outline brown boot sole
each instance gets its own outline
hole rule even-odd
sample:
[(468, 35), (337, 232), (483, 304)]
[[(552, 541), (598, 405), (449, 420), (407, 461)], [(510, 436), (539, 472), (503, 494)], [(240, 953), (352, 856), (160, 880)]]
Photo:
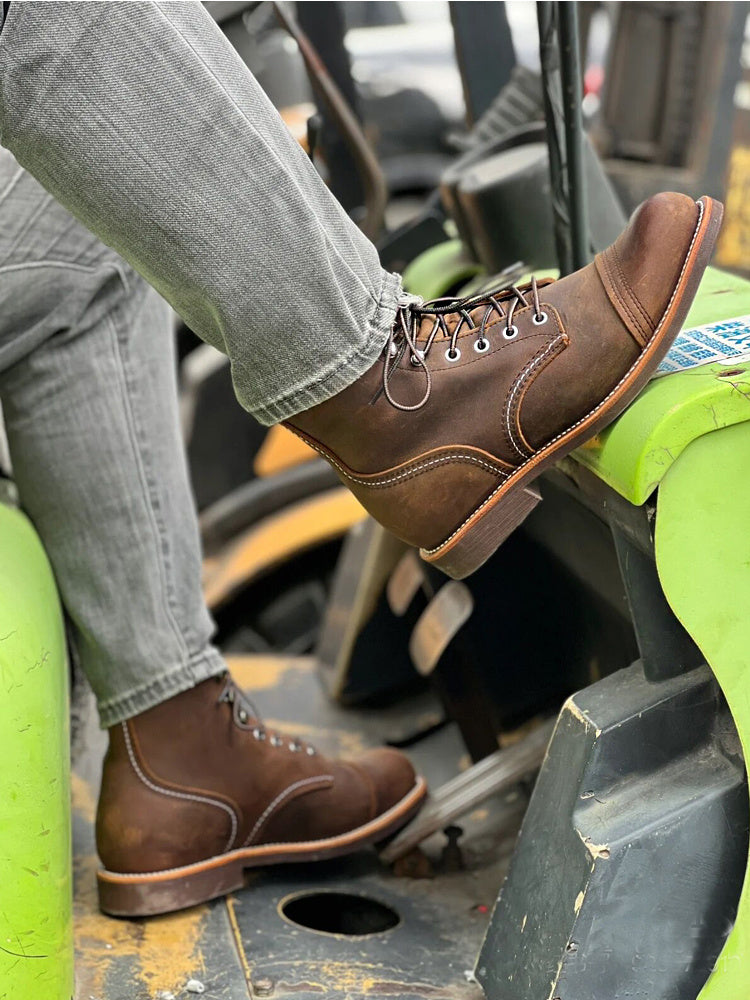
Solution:
[(416, 814), (424, 802), (427, 792), (425, 780), (419, 777), (414, 788), (399, 802), (374, 820), (347, 833), (322, 840), (294, 843), (279, 843), (238, 849), (188, 866), (145, 874), (118, 874), (103, 869), (97, 872), (99, 903), (102, 912), (118, 917), (141, 917), (167, 913), (193, 906), (244, 888), (244, 869), (288, 862), (307, 862), (327, 859), (351, 853), (392, 836)]
[(701, 212), (692, 242), (672, 297), (649, 345), (617, 386), (596, 408), (538, 452), (516, 471), (470, 515), (456, 531), (437, 548), (420, 551), (421, 557), (455, 579), (467, 577), (484, 563), (539, 502), (540, 496), (529, 486), (543, 471), (610, 424), (633, 400), (644, 387), (681, 329), (704, 272), (710, 260), (721, 224), (723, 209), (722, 204), (706, 196), (697, 201)]

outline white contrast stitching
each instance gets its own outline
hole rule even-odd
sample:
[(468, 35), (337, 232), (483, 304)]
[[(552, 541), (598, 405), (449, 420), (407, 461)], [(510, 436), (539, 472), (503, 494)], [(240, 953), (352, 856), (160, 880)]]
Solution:
[(510, 391), (506, 408), (506, 426), (510, 442), (522, 459), (526, 460), (529, 456), (520, 448), (515, 439), (511, 425), (510, 417), (515, 394), (522, 386), (526, 379), (557, 345), (566, 338), (560, 333), (541, 353), (534, 357), (524, 370), (517, 378)]
[(327, 774), (322, 774), (299, 780), (289, 786), (278, 795), (266, 808), (256, 822), (251, 832), (243, 845), (248, 846), (271, 813), (274, 811), (289, 794), (297, 789), (313, 783), (319, 783), (322, 781), (328, 781), (332, 784), (334, 780), (333, 775)]
[[(631, 373), (641, 362), (647, 351), (643, 351), (617, 384), (603, 400), (593, 409), (564, 431), (551, 440), (541, 451), (537, 452), (516, 468), (512, 474), (514, 477), (519, 473), (533, 460), (553, 446), (558, 440), (568, 434), (604, 406), (609, 399), (629, 377)], [(704, 203), (698, 200), (699, 216), (698, 221), (677, 282), (669, 301), (657, 327), (652, 335), (650, 345), (653, 345), (654, 340), (663, 325), (679, 289), (701, 226), (704, 213)], [(437, 552), (455, 538), (475, 515), (491, 502), (494, 497), (507, 483), (503, 482), (474, 510), (450, 536), (433, 549), (423, 549), (424, 553), (429, 556)]]
[[(403, 805), (424, 789), (424, 779), (420, 777), (410, 791), (400, 800), (387, 810), (361, 826), (342, 834), (311, 841), (296, 841), (291, 843), (296, 847), (324, 848), (333, 841), (338, 841), (344, 836), (349, 836), (376, 825), (379, 827), (388, 823), (391, 817), (403, 809)], [(195, 868), (194, 864), (150, 872), (142, 873), (123, 873), (115, 872), (104, 869), (102, 874), (114, 876), (119, 880), (140, 880), (146, 878), (150, 875), (165, 875), (190, 872)], [(222, 857), (229, 858), (233, 856), (244, 857), (247, 850), (253, 851), (278, 847), (289, 847), (290, 842), (275, 842), (270, 844), (260, 845), (254, 848), (238, 848)]]
[(140, 767), (134, 753), (127, 724), (121, 723), (125, 739), (128, 755), (132, 766), (140, 780), (151, 790), (166, 796), (213, 805), (223, 809), (229, 814), (232, 821), (232, 832), (224, 851), (228, 851), (234, 842), (238, 828), (238, 820), (235, 811), (227, 804), (218, 800), (189, 793), (185, 793), (159, 787), (148, 779)]
[(480, 459), (475, 456), (466, 454), (450, 454), (413, 466), (396, 476), (384, 480), (370, 479), (353, 475), (346, 471), (344, 467), (334, 460), (330, 454), (307, 437), (303, 437), (306, 443), (320, 454), (346, 478), (354, 483), (375, 488), (387, 486), (417, 474), (432, 466), (460, 461), (465, 461), (480, 466), (497, 475), (507, 478), (510, 472)]

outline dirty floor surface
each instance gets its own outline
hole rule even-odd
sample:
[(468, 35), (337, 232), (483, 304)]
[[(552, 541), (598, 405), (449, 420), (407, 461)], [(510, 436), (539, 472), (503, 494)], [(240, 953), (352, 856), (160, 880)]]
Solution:
[[(238, 1000), (268, 996), (278, 1000), (356, 1000), (363, 998), (480, 1000), (481, 993), (472, 976), (475, 959), (517, 832), (523, 801), (490, 802), (462, 820), (457, 850), (442, 833), (433, 837), (407, 867), (424, 877), (407, 876), (384, 867), (372, 851), (325, 863), (285, 866), (252, 872), (245, 890), (223, 900), (167, 917), (135, 921), (114, 920), (100, 914), (96, 905), (93, 824), (103, 738), (92, 717), (84, 732), (74, 777), (75, 907), (77, 955), (75, 1000), (188, 1000), (200, 994), (206, 1000)], [(270, 725), (304, 736), (325, 750), (347, 754), (384, 741), (400, 743), (426, 731), (407, 750), (434, 788), (469, 764), (454, 726), (434, 727), (442, 712), (429, 693), (385, 709), (346, 709), (330, 704), (321, 688), (311, 659), (277, 660), (243, 657), (233, 661), (235, 678), (247, 689)]]

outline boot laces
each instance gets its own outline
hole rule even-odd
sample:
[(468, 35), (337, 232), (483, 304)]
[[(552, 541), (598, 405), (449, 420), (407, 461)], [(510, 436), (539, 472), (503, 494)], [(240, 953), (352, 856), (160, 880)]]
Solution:
[[(458, 360), (460, 353), (457, 348), (457, 341), (462, 331), (477, 326), (470, 313), (482, 305), (486, 307), (478, 326), (478, 337), (475, 348), (482, 354), (490, 347), (485, 334), (490, 319), (494, 314), (506, 322), (502, 333), (506, 340), (514, 339), (518, 332), (513, 320), (517, 308), (530, 306), (527, 297), (530, 292), (534, 308), (534, 321), (538, 324), (546, 322), (547, 316), (541, 309), (537, 279), (533, 276), (530, 282), (520, 287), (513, 284), (491, 293), (482, 293), (462, 298), (439, 298), (425, 302), (418, 296), (404, 295), (400, 301), (395, 321), (386, 344), (383, 371), (383, 392), (390, 404), (401, 411), (412, 411), (420, 409), (427, 403), (432, 391), (432, 377), (425, 359), (440, 333), (451, 342), (445, 356), (450, 361)], [(418, 403), (410, 405), (402, 404), (393, 397), (390, 387), (390, 380), (407, 348), (411, 353), (410, 362), (424, 372), (426, 383), (424, 394)], [(433, 324), (424, 346), (419, 348), (417, 341), (423, 317), (432, 317)], [(458, 313), (459, 318), (451, 332), (448, 327), (446, 315)]]
[(304, 752), (309, 756), (314, 756), (317, 752), (316, 748), (296, 737), (286, 738), (275, 732), (267, 729), (257, 708), (247, 694), (238, 687), (231, 676), (227, 674), (220, 694), (217, 700), (217, 704), (227, 703), (232, 706), (233, 720), (238, 728), (251, 731), (254, 739), (260, 742), (268, 741), (271, 746), (278, 748), (286, 746), (293, 753)]

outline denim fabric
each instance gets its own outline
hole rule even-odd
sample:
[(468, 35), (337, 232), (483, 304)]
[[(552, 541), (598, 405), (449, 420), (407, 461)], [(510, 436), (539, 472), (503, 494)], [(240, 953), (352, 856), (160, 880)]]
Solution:
[(116, 250), (166, 298), (200, 336), (230, 356), (237, 398), (260, 422), (275, 423), (328, 398), (350, 384), (373, 364), (385, 344), (400, 294), (400, 278), (382, 271), (375, 249), (340, 208), (255, 81), (201, 4), (193, 2), (12, 3), (0, 38), (0, 142), (85, 225)]
[(79, 658), (97, 696), (101, 725), (109, 726), (226, 669), (210, 640), (214, 628), (202, 599), (199, 538), (179, 430), (171, 313), (167, 305), (130, 266), (88, 232), (4, 151), (0, 149), (0, 391), (15, 476), (23, 505), (36, 525), (55, 570)]

